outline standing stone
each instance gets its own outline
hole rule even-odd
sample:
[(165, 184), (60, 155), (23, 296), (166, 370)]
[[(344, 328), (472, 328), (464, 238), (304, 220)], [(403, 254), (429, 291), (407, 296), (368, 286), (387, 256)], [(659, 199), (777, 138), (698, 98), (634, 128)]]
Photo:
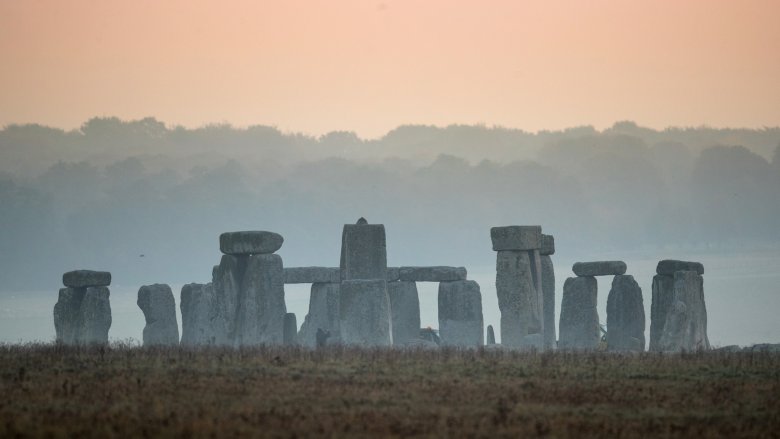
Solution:
[(54, 321), (57, 343), (69, 345), (77, 344), (81, 325), (81, 305), (87, 288), (61, 288), (59, 292), (58, 302), (54, 305)]
[(707, 335), (707, 319), (706, 308), (703, 295), (703, 278), (695, 271), (677, 271), (674, 276), (674, 300), (668, 312), (666, 321), (660, 341), (660, 350), (667, 351), (685, 351), (708, 350), (710, 347)]
[(613, 278), (612, 287), (608, 295), (607, 310), (607, 349), (611, 351), (632, 351), (643, 352), (645, 345), (645, 315), (641, 288), (631, 275), (618, 275)]
[(597, 348), (600, 340), (599, 316), (597, 310), (597, 282), (594, 276), (567, 278), (564, 284), (561, 308), (559, 349), (593, 350)]
[(314, 283), (311, 287), (309, 306), (308, 312), (301, 326), (298, 336), (298, 341), (301, 345), (309, 347), (315, 347), (317, 339), (316, 335), (319, 330), (329, 334), (328, 339), (330, 344), (340, 343), (340, 283)]
[(383, 269), (382, 279), (362, 280), (346, 280), (341, 282), (340, 301), (340, 326), (342, 342), (348, 344), (367, 346), (388, 346), (392, 344), (392, 335), (390, 313), (390, 306), (386, 282)]
[[(216, 321), (218, 317), (217, 301), (212, 283), (204, 284), (191, 283), (183, 286), (181, 291), (180, 304), (182, 323), (181, 346), (217, 345), (217, 327), (224, 326)], [(222, 344), (226, 343), (227, 339), (222, 339)]]
[(179, 345), (179, 333), (176, 317), (175, 300), (172, 292), (169, 286), (164, 284), (153, 284), (155, 285), (142, 286), (138, 292), (137, 304), (144, 314), (146, 324), (143, 330), (143, 342), (144, 346), (158, 345)]
[(403, 281), (387, 282), (387, 289), (389, 298), (391, 314), (393, 344), (399, 346), (407, 343), (418, 338), (420, 327), (420, 308), (418, 292), (415, 282)]
[(597, 261), (595, 262), (578, 262), (573, 265), (572, 270), (578, 276), (596, 276), (621, 275), (625, 273), (627, 268), (625, 262), (621, 261)]
[(284, 275), (282, 259), (278, 254), (255, 254), (247, 258), (246, 269), (241, 287), (241, 296), (237, 312), (236, 331), (235, 343), (239, 346), (247, 346), (263, 344), (283, 344), (284, 318), (287, 311), (284, 296)]
[(340, 267), (342, 280), (367, 279), (387, 279), (386, 241), (384, 224), (346, 224), (343, 229)]
[(665, 275), (657, 275), (653, 277), (652, 288), (650, 335), (649, 351), (661, 351), (661, 346), (660, 342), (663, 332), (667, 317), (674, 300), (674, 277)]
[(297, 345), (297, 321), (295, 313), (286, 313), (284, 319), (284, 328), (283, 341), (284, 345), (288, 346)]
[(240, 301), (243, 297), (242, 288), (247, 266), (248, 256), (223, 255), (219, 264), (213, 271), (213, 277), (212, 281), (214, 293), (216, 314), (213, 320), (214, 336), (214, 345), (234, 345), (237, 333), (237, 325), (239, 305)]
[(87, 287), (80, 308), (81, 316), (80, 321), (81, 325), (78, 338), (80, 344), (108, 344), (108, 334), (112, 321), (111, 311), (109, 298), (110, 294), (108, 288), (104, 286), (98, 287)]
[(523, 338), (530, 334), (542, 333), (543, 328), (542, 302), (541, 291), (534, 286), (539, 283), (540, 276), (535, 282), (536, 261), (531, 262), (535, 256), (526, 251), (499, 251), (497, 255), (496, 286), (499, 306), (501, 313), (501, 323), (502, 345), (517, 347), (524, 346)]
[(274, 232), (260, 231), (239, 231), (222, 233), (219, 238), (220, 244), (220, 249), (224, 254), (235, 255), (266, 254), (272, 254), (281, 248), (284, 240), (282, 236)]
[(555, 348), (556, 344), (555, 303), (555, 280), (554, 267), (550, 255), (541, 255), (540, 258), (541, 263), (543, 300), (543, 326), (544, 332), (543, 339), (545, 348), (550, 349)]
[(484, 330), (481, 293), (478, 283), (472, 280), (462, 280), (460, 281), (443, 282), (439, 283), (438, 298), (439, 335), (443, 345), (470, 347), (482, 346), (484, 342)]
[(494, 329), (492, 325), (488, 325), (487, 330), (487, 345), (495, 345), (496, 343), (494, 331)]

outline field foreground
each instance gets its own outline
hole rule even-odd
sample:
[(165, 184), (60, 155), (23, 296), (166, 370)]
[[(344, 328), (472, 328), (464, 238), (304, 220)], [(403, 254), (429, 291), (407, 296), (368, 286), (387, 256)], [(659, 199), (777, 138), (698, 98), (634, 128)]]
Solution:
[(780, 433), (780, 355), (761, 352), (629, 355), (507, 352), (494, 350), (371, 350), (334, 347), (318, 351), (295, 348), (219, 349), (191, 350), (182, 348), (156, 349), (116, 346), (108, 348), (68, 348), (49, 345), (0, 346), (0, 437), (29, 436), (297, 436), (519, 436), (579, 437), (592, 436), (629, 437), (661, 436), (696, 437), (777, 437)]

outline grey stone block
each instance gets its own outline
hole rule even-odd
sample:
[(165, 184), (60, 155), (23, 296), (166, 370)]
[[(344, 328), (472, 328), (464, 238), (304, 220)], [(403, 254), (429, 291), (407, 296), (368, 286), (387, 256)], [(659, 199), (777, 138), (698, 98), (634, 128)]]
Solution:
[(549, 256), (555, 254), (555, 246), (554, 239), (553, 235), (542, 234), (541, 241), (540, 255), (545, 256)]
[(649, 351), (661, 351), (660, 340), (662, 336), (668, 313), (674, 301), (674, 277), (665, 275), (657, 275), (653, 277), (652, 288), (651, 315)]
[(218, 344), (217, 331), (225, 326), (223, 322), (218, 322), (219, 314), (217, 299), (212, 283), (204, 284), (191, 283), (183, 286), (180, 295), (180, 307), (182, 319), (182, 327), (180, 345), (185, 346), (224, 345), (229, 343), (223, 334)]
[(543, 255), (540, 257), (541, 263), (543, 299), (543, 324), (544, 344), (547, 349), (553, 349), (556, 345), (556, 332), (555, 309), (556, 305), (555, 292), (555, 276), (553, 263), (550, 256)]
[(343, 229), (340, 267), (342, 280), (373, 279), (380, 279), (385, 280), (387, 275), (387, 266), (386, 243), (384, 224), (346, 224)]
[(320, 329), (330, 334), (328, 338), (330, 343), (336, 343), (341, 339), (340, 332), (340, 284), (334, 283), (316, 283), (311, 286), (310, 298), (308, 312), (301, 326), (298, 336), (298, 340), (299, 344), (309, 347), (317, 347), (316, 338), (317, 330)]
[(284, 240), (282, 236), (274, 232), (262, 231), (239, 231), (222, 233), (219, 238), (221, 252), (225, 254), (232, 255), (269, 254), (273, 253), (280, 249)]
[(284, 319), (287, 312), (284, 296), (284, 275), (282, 259), (279, 255), (271, 254), (256, 254), (248, 257), (247, 263), (241, 290), (242, 294), (237, 313), (237, 325), (235, 343), (239, 346), (248, 346), (264, 344), (283, 344)]
[(390, 304), (385, 278), (369, 280), (346, 280), (341, 282), (340, 301), (340, 326), (342, 342), (349, 345), (372, 346), (388, 346), (392, 344)]
[(493, 326), (492, 325), (488, 325), (487, 330), (487, 345), (495, 345), (496, 343), (495, 335)]
[(641, 288), (631, 275), (616, 275), (613, 280), (611, 289), (608, 296), (607, 309), (607, 349), (611, 351), (633, 351), (642, 352), (645, 348), (645, 315)]
[(287, 346), (297, 345), (297, 321), (295, 313), (286, 313), (284, 317), (283, 340), (283, 344)]
[(703, 293), (703, 277), (694, 271), (676, 271), (674, 277), (674, 300), (668, 312), (662, 335), (659, 343), (661, 351), (687, 351), (708, 350), (710, 346), (707, 334), (707, 316)]
[(438, 298), (439, 335), (443, 345), (467, 347), (475, 347), (484, 345), (484, 331), (481, 293), (478, 283), (472, 280), (460, 280), (439, 283)]
[(237, 331), (238, 313), (240, 305), (240, 300), (243, 296), (242, 287), (247, 268), (248, 256), (223, 255), (219, 265), (213, 273), (213, 286), (216, 314), (213, 319), (213, 330), (214, 344), (222, 346), (229, 345), (235, 345)]
[(599, 319), (597, 309), (597, 282), (594, 276), (567, 278), (564, 284), (561, 307), (559, 331), (560, 337), (558, 347), (562, 349), (581, 350), (596, 350), (599, 344), (600, 335)]
[(111, 282), (111, 273), (103, 271), (81, 270), (75, 270), (63, 274), (63, 283), (66, 287), (77, 288), (81, 288), (103, 286), (109, 286)]
[(595, 262), (578, 262), (573, 265), (572, 270), (578, 276), (595, 276), (618, 275), (625, 274), (627, 268), (625, 262), (621, 261), (597, 261)]
[(387, 282), (392, 282), (401, 280), (400, 275), (400, 267), (388, 267), (386, 273), (386, 278)]
[(53, 310), (56, 339), (58, 343), (69, 345), (74, 345), (78, 343), (81, 327), (81, 305), (87, 288), (63, 288), (59, 290), (59, 296)]
[(541, 248), (542, 242), (541, 226), (505, 226), (503, 227), (495, 227), (491, 228), (491, 238), (494, 251), (509, 250), (515, 250), (519, 251), (526, 250), (532, 250)]
[(81, 325), (78, 343), (87, 345), (96, 344), (108, 344), (108, 333), (112, 322), (112, 318), (109, 298), (110, 294), (108, 288), (104, 286), (87, 288), (81, 306)]
[(420, 308), (418, 292), (415, 282), (403, 281), (387, 282), (387, 289), (390, 303), (392, 327), (393, 345), (403, 345), (418, 337), (420, 329)]
[(169, 286), (164, 284), (155, 284), (141, 287), (138, 292), (137, 304), (142, 311), (144, 315), (146, 323), (142, 333), (144, 346), (159, 345), (179, 345), (179, 335), (174, 296)]
[(315, 283), (337, 283), (341, 281), (340, 267), (292, 267), (284, 269), (285, 283), (288, 284)]
[(404, 281), (421, 282), (445, 282), (450, 281), (465, 280), (467, 276), (467, 272), (465, 267), (433, 266), (427, 267), (400, 267), (400, 280)]
[(661, 275), (673, 276), (676, 271), (693, 271), (700, 275), (704, 275), (704, 269), (703, 264), (696, 262), (673, 260), (662, 260), (658, 262), (656, 272)]
[(511, 347), (518, 347), (522, 345), (522, 340), (526, 335), (543, 332), (543, 300), (541, 291), (536, 288), (535, 283), (539, 282), (535, 277), (536, 263), (534, 259), (532, 268), (533, 253), (526, 251), (500, 251), (497, 255), (496, 286), (499, 308), (501, 312), (501, 336), (502, 344)]

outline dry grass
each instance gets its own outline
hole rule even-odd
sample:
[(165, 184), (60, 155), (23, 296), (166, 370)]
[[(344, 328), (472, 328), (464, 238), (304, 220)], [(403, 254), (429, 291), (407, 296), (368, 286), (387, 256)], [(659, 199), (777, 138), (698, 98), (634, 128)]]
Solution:
[(147, 349), (116, 346), (109, 348), (69, 348), (47, 345), (0, 346), (0, 437), (29, 436), (316, 436), (452, 436), (647, 437), (776, 437), (780, 432), (780, 355), (764, 353), (703, 353), (683, 355), (622, 355), (555, 353), (540, 354), (477, 350), (404, 351), (333, 348), (319, 351), (274, 347), (240, 350)]

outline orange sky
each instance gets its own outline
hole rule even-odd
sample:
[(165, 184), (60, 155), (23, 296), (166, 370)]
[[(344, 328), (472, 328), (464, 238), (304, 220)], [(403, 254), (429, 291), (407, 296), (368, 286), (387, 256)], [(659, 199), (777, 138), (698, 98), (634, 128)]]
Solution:
[(93, 116), (118, 116), (125, 119), (153, 116), (172, 125), (198, 126), (215, 121), (237, 125), (266, 124), (311, 134), (343, 129), (373, 138), (402, 123), (483, 123), (534, 130), (589, 124), (602, 128), (627, 118), (649, 127), (695, 125), (760, 127), (780, 125), (780, 1), (706, 0), (459, 1), (449, 0), (311, 1), (91, 0), (0, 0), (0, 124), (35, 122), (71, 129)]

